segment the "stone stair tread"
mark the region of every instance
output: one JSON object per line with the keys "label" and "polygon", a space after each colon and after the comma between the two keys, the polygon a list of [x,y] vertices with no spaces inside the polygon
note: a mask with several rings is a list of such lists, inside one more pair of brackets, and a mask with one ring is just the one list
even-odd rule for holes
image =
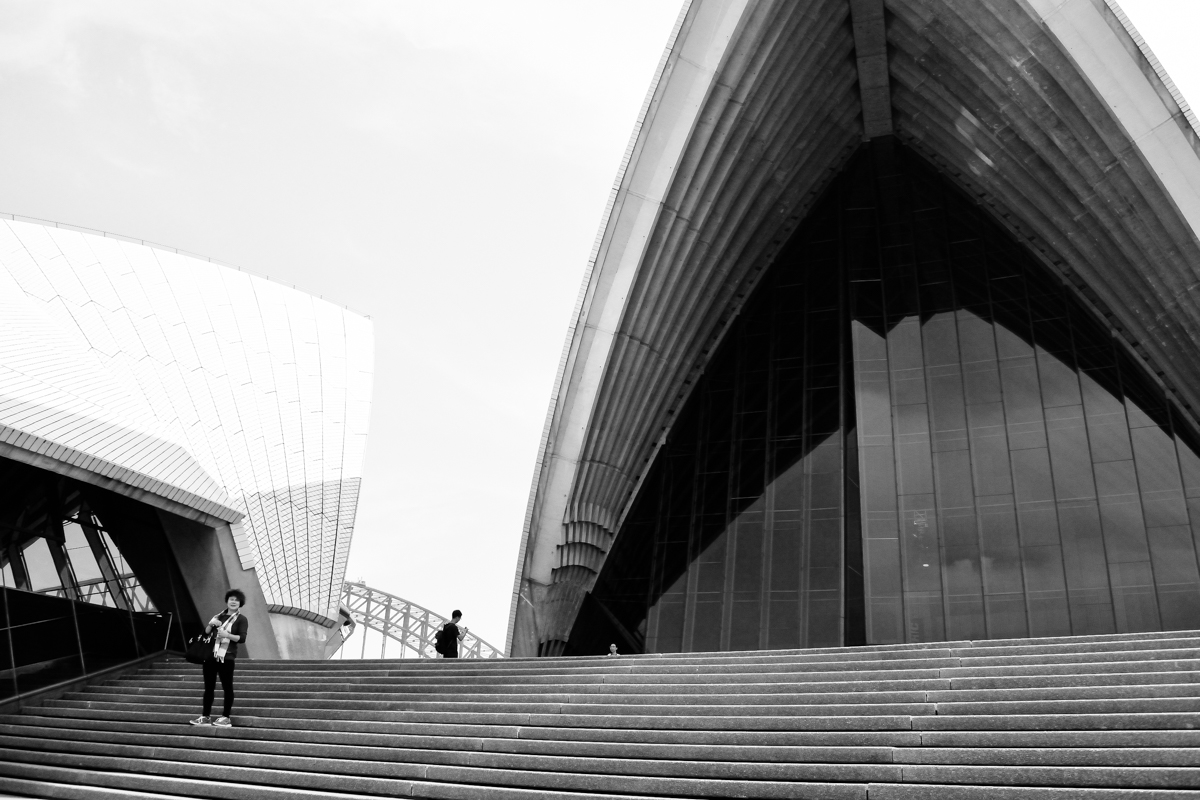
{"label": "stone stair tread", "polygon": [[1066,787],[972,786],[907,783],[903,784],[873,784],[868,787],[870,800],[1178,800],[1185,796],[1193,796],[1188,790],[1168,789],[1094,788]]}
{"label": "stone stair tread", "polygon": [[387,737],[401,741],[455,738],[471,741],[482,739],[528,739],[550,741],[585,741],[645,744],[681,743],[686,744],[719,744],[743,746],[806,746],[822,743],[839,746],[914,746],[920,744],[922,734],[908,730],[826,731],[710,731],[579,728],[478,726],[354,721],[304,720],[281,718],[239,718],[239,726],[228,729],[184,727],[177,715],[162,721],[140,721],[108,715],[100,718],[69,717],[32,715],[42,709],[33,709],[26,715],[0,717],[0,721],[10,724],[24,724],[109,731],[148,732],[163,735],[231,736],[268,736],[317,733]]}
{"label": "stone stair tread", "polygon": [[1121,730],[1064,730],[1042,731],[1025,730],[1005,731],[988,730],[938,731],[924,731],[920,732],[921,746],[933,748],[950,747],[988,747],[1021,748],[1055,747],[1064,749],[1097,747],[1110,748],[1133,747],[1200,747],[1200,730],[1190,729],[1162,730],[1146,729],[1125,729]]}
{"label": "stone stair tread", "polygon": [[[341,737],[379,737],[385,746],[444,747],[448,739],[466,742],[463,749],[478,747],[480,742],[514,740],[649,744],[668,743],[726,745],[741,747],[797,747],[818,745],[846,747],[959,747],[1200,747],[1200,731],[1194,728],[1160,729],[1134,727],[1116,730],[1022,730],[850,731],[783,731],[761,732],[554,728],[548,727],[426,726],[410,723],[377,723],[354,721],[338,725],[326,720],[300,720],[257,718],[231,729],[184,727],[179,717],[171,717],[169,723],[34,715],[35,710],[23,715],[0,715],[0,725],[34,728],[62,728],[109,733],[142,733],[160,736],[212,737],[275,736],[282,740],[295,735]],[[362,738],[363,744],[371,744],[371,738]]]}
{"label": "stone stair tread", "polygon": [[[719,671],[694,670],[656,673],[613,670],[597,673],[584,670],[561,670],[532,674],[525,672],[507,674],[497,670],[496,674],[459,672],[452,669],[414,673],[384,668],[345,675],[339,672],[289,670],[277,676],[258,665],[257,669],[239,666],[239,677],[251,680],[258,674],[271,681],[303,680],[330,683],[356,678],[368,679],[381,678],[419,682],[477,682],[481,676],[515,682],[554,683],[566,676],[579,680],[589,678],[593,682],[624,682],[703,681],[710,682],[740,679],[783,681],[832,680],[852,681],[877,679],[881,676],[900,677],[983,677],[995,675],[1017,675],[1094,674],[1107,672],[1160,671],[1168,670],[1193,671],[1200,669],[1200,656],[1181,657],[1173,650],[1160,657],[1151,657],[1142,651],[1112,660],[1046,662],[1015,662],[1009,659],[993,664],[960,665],[961,659],[944,659],[927,666],[912,666],[907,663],[865,664],[870,669],[807,669],[802,665],[787,669],[768,667],[760,669],[741,668],[735,664]],[[172,673],[151,673],[155,679],[194,680],[199,678],[193,670]]]}
{"label": "stone stair tread", "polygon": [[1144,766],[1200,767],[1200,751],[1193,747],[1008,747],[927,747],[893,748],[892,757],[896,763],[917,764],[1000,766]]}
{"label": "stone stair tread", "polygon": [[[1200,648],[1200,636],[1149,643],[1132,641],[1097,644],[1093,646],[1077,645],[946,648],[885,652],[855,648],[833,653],[785,653],[776,655],[742,654],[738,657],[673,659],[626,656],[611,660],[584,659],[566,664],[548,659],[523,664],[518,660],[449,663],[438,659],[412,659],[406,665],[394,662],[287,662],[277,671],[327,675],[368,674],[382,666],[394,674],[417,675],[427,673],[462,675],[494,674],[501,676],[535,673],[539,675],[577,674],[671,674],[675,671],[720,674],[729,671],[755,672],[767,667],[780,671],[806,671],[820,664],[826,668],[845,669],[874,665],[909,666],[927,662],[935,666],[948,661],[1008,663],[1037,663],[1036,659],[1048,659],[1047,663],[1103,662],[1136,659],[1159,660],[1174,658],[1196,658]],[[185,662],[173,661],[151,667],[154,672],[178,674]],[[260,664],[248,664],[245,669],[252,671],[263,669]]]}
{"label": "stone stair tread", "polygon": [[1193,712],[1168,712],[1128,713],[1028,714],[1010,714],[1006,713],[958,715],[945,714],[911,718],[912,729],[924,731],[953,730],[1018,730],[1033,731],[1056,730],[1078,730],[1147,729],[1158,730],[1200,728],[1200,714]]}
{"label": "stone stair tread", "polygon": [[[448,709],[507,706],[522,707],[556,705],[601,706],[610,705],[695,705],[697,698],[694,694],[605,694],[588,693],[568,694],[500,695],[484,694],[466,697],[460,694],[437,695],[405,692],[388,693],[388,703]],[[840,704],[906,704],[932,702],[931,695],[936,693],[952,699],[961,693],[947,688],[936,692],[919,691],[899,692],[816,692],[770,693],[766,695],[709,693],[703,695],[706,706],[746,706]],[[249,691],[238,687],[238,701],[295,703],[299,705],[310,705],[314,703],[367,704],[379,703],[379,693],[336,692],[304,692],[263,690]],[[116,692],[103,689],[65,694],[62,699],[74,701],[134,703],[144,701],[169,703],[180,698],[193,702],[197,692],[150,693]],[[1041,689],[1016,689],[1012,690],[975,690],[975,694],[1002,699],[1009,697],[1037,696],[1048,691]],[[1157,691],[1148,687],[1120,687],[1113,690],[1127,696],[1141,696],[1134,693]],[[1188,691],[1197,692],[1200,685],[1188,684]]]}
{"label": "stone stair tread", "polygon": [[470,763],[461,758],[472,753],[494,753],[604,759],[646,759],[668,761],[869,763],[1086,766],[1200,766],[1200,750],[1190,746],[1062,747],[1006,747],[824,746],[771,746],[614,743],[520,739],[453,739],[449,737],[430,737],[431,741],[409,743],[373,740],[367,736],[328,735],[324,737],[307,732],[308,736],[265,739],[248,729],[231,729],[219,736],[202,736],[176,730],[176,735],[164,742],[162,733],[132,733],[110,730],[73,730],[0,724],[0,745],[20,747],[20,741],[39,738],[53,741],[172,747],[204,750],[366,760],[398,760],[421,761],[436,752],[439,760],[428,763]]}
{"label": "stone stair tread", "polygon": [[[380,795],[321,791],[153,775],[28,764],[0,764],[0,790],[9,790],[30,796],[74,800],[107,800],[126,797],[147,800],[162,800],[180,798],[210,798],[218,800],[378,800]],[[403,797],[449,798],[457,800],[629,800],[633,795],[528,790],[512,787],[496,787],[425,783],[420,794],[398,794],[390,796]],[[170,794],[132,788],[130,784],[162,790],[172,790]]]}
{"label": "stone stair tread", "polygon": [[[1042,699],[1109,699],[1165,696],[1174,697],[1200,697],[1200,683],[1177,681],[1144,684],[1132,683],[1043,687],[1008,686],[997,688],[951,688],[946,680],[925,689],[901,691],[863,687],[857,691],[826,691],[816,690],[728,693],[720,691],[721,685],[711,686],[709,692],[679,693],[662,688],[659,693],[606,691],[516,694],[487,692],[478,694],[395,691],[386,693],[391,702],[435,703],[441,705],[464,703],[572,703],[613,704],[628,703],[693,704],[700,693],[711,705],[757,705],[784,704],[797,701],[898,703]],[[299,700],[353,702],[374,701],[381,692],[363,692],[327,687],[309,691],[238,686],[239,697],[257,701]],[[135,691],[127,687],[94,686],[82,691],[65,694],[62,699],[87,701],[136,702],[152,698],[168,701],[175,698],[195,699],[196,688],[142,688]]]}
{"label": "stone stair tread", "polygon": [[[222,765],[341,775],[423,778],[425,770],[436,766],[566,774],[763,781],[844,781],[863,782],[895,775],[888,749],[877,749],[882,761],[817,760],[781,763],[673,760],[669,759],[538,755],[486,751],[393,749],[318,745],[293,745],[291,753],[275,752],[278,748],[224,750],[216,761]],[[22,751],[69,756],[101,756],[130,760],[151,759],[183,763],[213,763],[213,754],[206,750],[166,745],[128,745],[123,743],[0,736],[0,754]]]}
{"label": "stone stair tread", "polygon": [[[264,776],[300,788],[352,787],[361,782],[365,794],[384,787],[380,782],[442,780],[447,782],[540,784],[542,788],[638,793],[702,793],[707,796],[789,796],[778,792],[789,783],[868,783],[875,782],[976,783],[1111,788],[1200,788],[1200,770],[1162,766],[1043,766],[839,764],[787,764],[701,765],[685,763],[627,762],[595,764],[586,759],[521,759],[522,764],[505,764],[503,758],[470,754],[470,762],[458,764],[424,764],[233,753],[223,753],[217,767],[244,782],[264,782]],[[97,768],[116,764],[130,772],[133,765],[152,763],[158,772],[179,777],[206,777],[217,781],[213,763],[203,755],[164,747],[156,757],[153,748],[100,745],[68,751],[15,750],[0,741],[0,760]],[[628,772],[630,768],[645,770],[639,774]]]}
{"label": "stone stair tread", "polygon": [[[674,693],[706,693],[718,688],[727,693],[776,693],[818,691],[894,691],[966,688],[1047,687],[1082,685],[1114,685],[1162,683],[1200,683],[1200,669],[1157,671],[1139,671],[1055,674],[941,677],[931,670],[927,676],[895,679],[884,671],[888,679],[812,680],[791,675],[779,680],[735,680],[713,681],[705,676],[690,676],[690,681],[634,681],[635,676],[618,676],[601,682],[563,681],[527,682],[493,681],[483,684],[474,681],[454,683],[447,680],[373,677],[333,682],[295,678],[270,680],[246,678],[239,672],[238,690],[340,691],[351,692],[403,690],[410,693],[532,694],[541,692],[572,693],[597,693],[610,692],[654,694],[666,686]],[[159,690],[194,692],[203,685],[199,676],[191,675],[172,680],[126,677],[96,683],[91,687],[99,690],[153,693]],[[1165,662],[1150,662],[1159,666]]]}
{"label": "stone stair tread", "polygon": [[0,715],[0,793],[101,800],[122,796],[273,800],[284,797],[410,797],[499,798],[822,797],[867,800],[1103,800],[1200,796],[1200,631],[1181,632],[759,652],[474,661],[465,660],[238,662],[234,729],[194,728],[185,723],[199,711],[199,668],[172,657],[42,702],[18,714]]}
{"label": "stone stair tread", "polygon": [[[870,716],[891,715],[915,716],[942,715],[1147,713],[1161,710],[1200,711],[1200,696],[1076,699],[999,699],[975,701],[916,699],[906,702],[872,702],[873,698],[855,698],[860,702],[826,702],[769,704],[696,703],[652,704],[590,702],[584,697],[537,703],[366,700],[356,701],[313,698],[281,698],[269,700],[247,697],[238,707],[262,715],[272,710],[299,709],[328,713],[373,714],[419,714],[470,715],[495,719],[508,715],[620,716],[624,715],[674,717]],[[80,693],[46,703],[56,707],[84,707],[98,709],[187,713],[196,703],[185,698],[151,698],[152,702],[138,702],[138,698],[128,697],[118,700],[94,700]]]}
{"label": "stone stair tread", "polygon": [[[728,694],[758,694],[830,692],[926,691],[951,688],[951,678],[925,678],[914,680],[833,681],[748,683],[736,682],[638,683],[486,684],[413,684],[401,679],[385,682],[348,682],[344,683],[238,680],[238,691],[247,693],[266,691],[317,692],[355,694],[361,693],[398,692],[415,695],[488,695],[597,694],[707,694],[715,690]],[[197,678],[189,681],[110,681],[89,686],[86,690],[90,693],[173,694],[185,693],[193,696],[203,683]],[[1187,673],[1149,673],[1176,676],[1174,682],[1190,682],[1179,676]]]}
{"label": "stone stair tread", "polygon": [[[926,702],[894,703],[834,703],[738,705],[708,705],[686,704],[661,705],[609,704],[574,702],[544,703],[448,703],[369,701],[275,700],[268,705],[248,700],[237,705],[243,712],[264,715],[280,711],[309,711],[329,715],[356,715],[367,720],[382,715],[416,718],[437,715],[443,718],[485,718],[498,723],[504,718],[584,717],[657,716],[667,719],[678,718],[732,717],[755,718],[810,716],[914,716],[935,714],[934,704]],[[195,708],[196,701],[179,698],[178,702],[137,702],[132,698],[127,702],[81,699],[63,699],[47,701],[47,707],[186,714]],[[1025,713],[1015,709],[1052,701],[1015,701],[1002,704],[1013,708],[1010,713]],[[1135,703],[1151,704],[1152,699],[1121,701],[1082,701],[1093,703],[1125,703],[1132,709]],[[981,707],[1001,704],[953,704],[946,705]]]}
{"label": "stone stair tread", "polygon": [[723,745],[674,743],[602,742],[513,738],[499,739],[471,739],[448,737],[427,737],[418,741],[397,741],[395,737],[292,731],[293,736],[263,737],[260,732],[248,729],[232,729],[217,736],[190,735],[177,732],[168,739],[161,733],[133,733],[115,730],[68,729],[53,727],[7,725],[0,723],[0,741],[19,747],[12,739],[32,739],[189,748],[199,750],[300,754],[331,758],[346,757],[365,758],[372,755],[376,760],[394,760],[401,757],[421,760],[423,752],[469,753],[473,752],[620,759],[648,759],[657,760],[852,763],[891,763],[893,747],[885,745]]}
{"label": "stone stair tread", "polygon": [[[687,778],[509,770],[484,767],[390,763],[373,770],[376,774],[351,774],[344,770],[334,773],[196,762],[97,756],[89,754],[0,749],[0,774],[5,774],[13,762],[138,775],[148,774],[201,781],[257,784],[308,790],[333,791],[390,796],[431,796],[423,791],[424,783],[468,784],[546,790],[685,797],[795,798],[796,781]],[[830,796],[859,796],[857,783],[818,781],[804,783],[831,786]],[[898,767],[853,765],[855,769],[901,778]],[[819,765],[827,768],[822,772],[835,773],[847,765]],[[293,759],[301,767],[306,759]]]}

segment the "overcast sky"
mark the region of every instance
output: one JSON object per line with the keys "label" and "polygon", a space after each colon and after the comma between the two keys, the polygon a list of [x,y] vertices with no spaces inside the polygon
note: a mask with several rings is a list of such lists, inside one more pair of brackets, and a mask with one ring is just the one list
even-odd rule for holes
{"label": "overcast sky", "polygon": [[[297,286],[373,317],[376,339],[375,396],[362,495],[348,575],[443,613],[460,606],[469,628],[502,647],[516,556],[538,442],[569,317],[613,178],[681,0],[389,0],[385,2],[223,2],[0,0],[0,210],[119,233],[200,253]],[[1198,0],[1126,0],[1123,6],[1186,96],[1200,102],[1200,59],[1193,40],[1200,21]]]}

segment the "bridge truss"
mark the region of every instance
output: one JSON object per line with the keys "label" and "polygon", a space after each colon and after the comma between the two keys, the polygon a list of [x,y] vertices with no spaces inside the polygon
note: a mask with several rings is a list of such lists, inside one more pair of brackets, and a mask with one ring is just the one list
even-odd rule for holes
{"label": "bridge truss", "polygon": [[[401,643],[401,658],[432,658],[437,656],[434,647],[436,632],[449,620],[406,600],[360,583],[347,581],[344,585],[341,601],[344,614],[349,613],[352,625],[362,625],[383,635],[380,658],[383,654],[388,639]],[[459,642],[459,658],[503,658],[502,651],[469,632]],[[366,637],[364,632],[361,657],[366,658]],[[352,629],[344,632],[344,641],[349,639]]]}

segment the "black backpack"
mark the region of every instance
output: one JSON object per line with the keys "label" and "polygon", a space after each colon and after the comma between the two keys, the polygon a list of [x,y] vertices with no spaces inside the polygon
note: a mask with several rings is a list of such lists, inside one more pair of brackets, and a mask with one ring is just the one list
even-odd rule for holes
{"label": "black backpack", "polygon": [[437,653],[444,655],[450,636],[444,625],[435,635],[435,644],[434,648]]}

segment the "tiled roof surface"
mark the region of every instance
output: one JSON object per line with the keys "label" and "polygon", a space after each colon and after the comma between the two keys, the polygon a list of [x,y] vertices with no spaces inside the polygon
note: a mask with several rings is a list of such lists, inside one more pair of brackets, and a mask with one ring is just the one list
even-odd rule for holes
{"label": "tiled roof surface", "polygon": [[22,222],[0,220],[0,310],[7,324],[0,326],[0,443],[30,450],[232,522],[243,566],[256,567],[269,602],[335,616],[353,527],[369,413],[373,355],[371,321],[333,304],[248,273],[128,241]]}

